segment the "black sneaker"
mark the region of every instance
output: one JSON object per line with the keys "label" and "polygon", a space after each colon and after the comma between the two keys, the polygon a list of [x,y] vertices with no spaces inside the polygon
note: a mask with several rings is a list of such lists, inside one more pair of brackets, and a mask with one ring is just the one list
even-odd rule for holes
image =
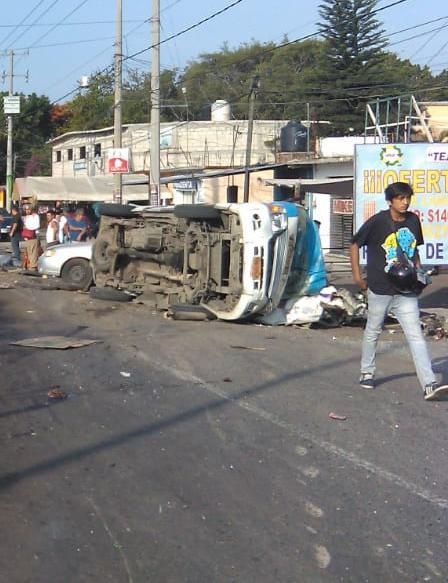
{"label": "black sneaker", "polygon": [[375,385],[374,379],[374,375],[370,373],[362,373],[360,379],[359,383],[361,387],[370,389],[374,389]]}
{"label": "black sneaker", "polygon": [[433,400],[437,400],[441,397],[448,395],[448,385],[439,385],[436,381],[425,386],[424,391],[424,399],[429,401]]}

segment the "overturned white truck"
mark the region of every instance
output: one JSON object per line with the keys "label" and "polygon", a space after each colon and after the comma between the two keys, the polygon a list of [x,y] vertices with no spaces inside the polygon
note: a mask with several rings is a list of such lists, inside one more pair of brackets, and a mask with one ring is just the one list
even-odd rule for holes
{"label": "overturned white truck", "polygon": [[157,309],[165,309],[181,305],[196,306],[223,320],[238,320],[278,305],[287,284],[293,259],[297,236],[297,220],[288,220],[288,203],[246,203],[213,205],[180,205],[173,207],[135,207],[131,205],[104,204],[101,210],[100,228],[93,249],[92,261],[97,292],[114,288],[128,294],[140,295]]}

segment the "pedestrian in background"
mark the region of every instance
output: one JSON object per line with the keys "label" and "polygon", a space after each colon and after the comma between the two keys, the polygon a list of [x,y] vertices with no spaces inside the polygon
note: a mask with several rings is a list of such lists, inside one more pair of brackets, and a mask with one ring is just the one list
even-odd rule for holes
{"label": "pedestrian in background", "polygon": [[[352,269],[354,280],[362,290],[368,289],[368,315],[366,327],[363,335],[360,386],[367,388],[374,388],[375,382],[377,342],[387,315],[392,312],[399,321],[409,346],[419,381],[422,387],[425,400],[435,400],[448,393],[448,385],[439,385],[436,380],[420,322],[420,314],[417,293],[416,269],[421,268],[418,247],[424,243],[420,220],[416,214],[408,211],[413,193],[412,186],[403,182],[394,182],[385,189],[385,197],[390,210],[381,211],[367,220],[353,237],[350,252]],[[359,249],[367,246],[367,281],[362,278],[360,268]],[[402,255],[412,263],[400,263]]]}
{"label": "pedestrian in background", "polygon": [[69,241],[66,225],[70,215],[68,207],[64,207],[62,208],[58,208],[56,212],[57,212],[58,224],[58,237],[59,243],[65,243]]}
{"label": "pedestrian in background", "polygon": [[67,223],[66,227],[68,231],[69,238],[71,242],[78,241],[85,241],[89,233],[89,222],[82,207],[78,207],[75,212],[75,217],[69,217]]}
{"label": "pedestrian in background", "polygon": [[49,210],[46,214],[47,222],[46,235],[46,239],[47,247],[53,246],[59,243],[58,236],[58,229],[59,227],[55,212],[53,210]]}
{"label": "pedestrian in background", "polygon": [[23,219],[22,238],[26,242],[25,249],[26,252],[25,257],[24,267],[33,271],[37,271],[37,266],[38,258],[42,251],[41,250],[40,243],[38,238],[40,226],[40,218],[37,212],[35,212],[31,205],[28,204],[24,206],[25,212]]}
{"label": "pedestrian in background", "polygon": [[17,206],[14,206],[11,208],[12,222],[10,233],[10,236],[12,252],[12,260],[15,265],[20,267],[21,258],[20,253],[20,243],[23,225],[22,217]]}

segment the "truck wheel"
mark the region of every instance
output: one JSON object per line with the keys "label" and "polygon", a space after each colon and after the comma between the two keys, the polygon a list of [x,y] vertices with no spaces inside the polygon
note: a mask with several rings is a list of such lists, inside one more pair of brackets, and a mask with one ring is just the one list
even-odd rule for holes
{"label": "truck wheel", "polygon": [[101,300],[119,302],[127,302],[131,301],[134,297],[133,295],[122,290],[110,287],[92,287],[89,293],[91,298]]}
{"label": "truck wheel", "polygon": [[136,216],[136,212],[133,212],[134,207],[132,205],[113,203],[104,203],[99,206],[98,211],[100,215],[103,215],[118,218],[131,218]]}
{"label": "truck wheel", "polygon": [[93,279],[92,269],[88,260],[81,258],[75,258],[67,261],[64,265],[61,272],[61,277],[64,282],[78,289],[87,290],[92,283]]}
{"label": "truck wheel", "polygon": [[204,320],[217,319],[214,315],[201,305],[181,304],[177,304],[175,305],[171,305],[169,309],[170,314],[174,320],[194,320],[199,321]]}
{"label": "truck wheel", "polygon": [[93,245],[92,256],[94,264],[96,269],[103,272],[107,272],[110,270],[112,263],[112,258],[109,252],[111,245],[109,241],[105,239],[97,239]]}
{"label": "truck wheel", "polygon": [[182,204],[174,207],[173,213],[177,218],[210,220],[220,218],[220,211],[212,205],[192,204]]}

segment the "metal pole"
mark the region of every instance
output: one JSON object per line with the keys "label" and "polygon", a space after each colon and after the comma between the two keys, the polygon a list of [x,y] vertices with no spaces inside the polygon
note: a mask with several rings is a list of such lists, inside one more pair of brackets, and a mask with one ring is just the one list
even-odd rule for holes
{"label": "metal pole", "polygon": [[151,129],[150,152],[150,205],[160,205],[160,0],[152,0],[152,59],[151,82]]}
{"label": "metal pole", "polygon": [[244,192],[243,201],[248,203],[249,199],[250,171],[249,171],[251,160],[252,140],[254,111],[256,91],[259,84],[259,77],[254,77],[251,85],[250,92],[249,105],[248,124],[246,148],[245,173],[244,182]]}
{"label": "metal pole", "polygon": [[[11,210],[12,203],[13,183],[13,117],[10,113],[8,116],[7,139],[7,158],[6,181],[6,204],[8,212]],[[9,83],[9,96],[13,95],[14,64],[14,53],[11,49],[9,52],[10,60]]]}
{"label": "metal pole", "polygon": [[307,112],[307,153],[311,152],[310,151],[310,130],[311,126],[310,113],[310,104],[308,101],[306,106]]}
{"label": "metal pole", "polygon": [[[114,66],[115,80],[114,117],[114,148],[122,148],[122,0],[117,0],[116,9],[116,28],[115,51],[115,62]],[[119,203],[122,203],[122,174],[117,172],[114,176],[114,200]]]}

